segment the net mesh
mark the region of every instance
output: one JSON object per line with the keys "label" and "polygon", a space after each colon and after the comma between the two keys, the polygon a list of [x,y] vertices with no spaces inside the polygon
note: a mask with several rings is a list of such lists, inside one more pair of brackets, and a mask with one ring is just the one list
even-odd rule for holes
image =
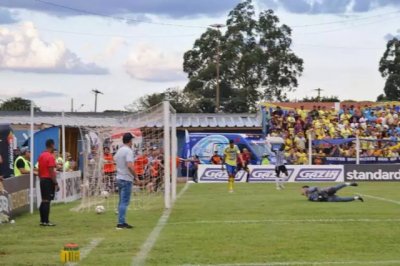
{"label": "net mesh", "polygon": [[[83,171],[83,178],[81,186],[81,191],[82,199],[80,205],[73,209],[76,211],[86,211],[93,210],[98,205],[102,205],[109,210],[114,209],[116,212],[118,203],[118,188],[116,185],[116,167],[112,157],[122,145],[122,137],[124,133],[129,132],[135,137],[133,141],[133,151],[135,156],[134,167],[137,177],[134,182],[130,207],[132,209],[145,209],[150,207],[154,201],[159,200],[164,194],[165,175],[164,174],[164,142],[169,140],[164,138],[164,116],[163,103],[144,111],[132,114],[125,114],[113,117],[113,119],[105,118],[103,123],[99,122],[97,126],[89,125],[91,126],[80,125],[81,147],[80,161]],[[169,111],[170,114],[169,119],[176,114],[171,107]]]}

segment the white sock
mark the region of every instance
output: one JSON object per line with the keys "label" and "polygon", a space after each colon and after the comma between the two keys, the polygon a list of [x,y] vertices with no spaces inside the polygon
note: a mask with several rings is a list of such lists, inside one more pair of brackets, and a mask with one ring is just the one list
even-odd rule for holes
{"label": "white sock", "polygon": [[345,184],[346,186],[350,186],[351,183],[350,182],[346,182]]}

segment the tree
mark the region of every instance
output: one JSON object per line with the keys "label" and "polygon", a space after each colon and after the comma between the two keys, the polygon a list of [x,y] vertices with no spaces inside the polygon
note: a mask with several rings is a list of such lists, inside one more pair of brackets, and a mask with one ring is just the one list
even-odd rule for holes
{"label": "tree", "polygon": [[132,112],[144,111],[163,102],[165,100],[169,100],[174,109],[179,113],[190,112],[200,112],[196,109],[195,105],[196,100],[190,98],[190,94],[185,93],[177,88],[168,88],[165,92],[149,94],[141,97],[130,105],[125,107],[126,110]]}
{"label": "tree", "polygon": [[303,102],[340,102],[338,96],[324,96],[319,99],[319,97],[306,97],[301,100]]}
{"label": "tree", "polygon": [[[30,111],[31,107],[31,102],[30,100],[19,97],[14,97],[0,103],[0,111]],[[36,111],[40,111],[42,110],[38,107],[34,107],[34,110]]]}
{"label": "tree", "polygon": [[387,99],[385,95],[386,94],[382,94],[378,95],[376,102],[377,101],[378,102],[382,102],[387,101]]}
{"label": "tree", "polygon": [[[291,49],[291,29],[285,25],[279,25],[279,19],[272,10],[261,11],[257,16],[251,0],[247,0],[238,4],[229,14],[226,23],[227,28],[224,34],[217,30],[208,28],[195,42],[192,49],[185,53],[183,67],[189,79],[184,91],[193,93],[198,96],[211,100],[215,99],[216,73],[216,52],[220,46],[220,86],[221,106],[225,112],[253,112],[257,110],[257,103],[261,100],[281,101],[287,99],[287,93],[293,91],[298,84],[297,79],[303,71],[303,60],[296,56]],[[203,86],[206,81],[208,86]]]}
{"label": "tree", "polygon": [[385,86],[384,88],[385,96],[386,100],[393,100],[398,101],[400,98],[400,40],[396,38],[392,38],[394,39],[388,41],[386,48],[386,50],[383,55],[380,61],[379,67],[379,71],[381,72],[382,77],[386,78]]}

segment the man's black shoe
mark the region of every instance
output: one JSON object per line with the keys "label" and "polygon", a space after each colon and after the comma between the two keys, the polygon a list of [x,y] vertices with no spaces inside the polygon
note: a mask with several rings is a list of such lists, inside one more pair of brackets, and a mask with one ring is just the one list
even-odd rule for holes
{"label": "man's black shoe", "polygon": [[56,225],[49,222],[50,223],[42,223],[44,222],[40,223],[40,226],[50,226],[51,227],[56,226]]}
{"label": "man's black shoe", "polygon": [[134,227],[126,223],[123,224],[117,224],[116,229],[131,229]]}
{"label": "man's black shoe", "polygon": [[358,200],[361,200],[359,201],[364,202],[364,199],[360,196],[358,196]]}
{"label": "man's black shoe", "polygon": [[349,186],[355,186],[353,187],[358,186],[358,184],[354,182],[353,182],[349,184],[351,185]]}

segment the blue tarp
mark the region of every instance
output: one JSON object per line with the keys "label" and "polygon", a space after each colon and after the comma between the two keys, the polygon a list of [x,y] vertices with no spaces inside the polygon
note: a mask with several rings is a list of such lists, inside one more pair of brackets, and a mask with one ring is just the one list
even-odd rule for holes
{"label": "blue tarp", "polygon": [[313,145],[329,144],[334,145],[339,145],[348,143],[356,140],[356,138],[348,138],[346,139],[340,138],[338,139],[329,139],[317,140],[313,140]]}
{"label": "blue tarp", "polygon": [[[40,154],[46,149],[45,147],[45,143],[47,139],[53,139],[55,143],[55,147],[59,150],[59,142],[60,132],[59,127],[52,127],[36,132],[34,135],[34,162],[37,162],[37,160]],[[28,145],[30,145],[30,138],[28,141]]]}
{"label": "blue tarp", "polygon": [[[389,158],[381,157],[360,157],[360,164],[389,164],[400,163],[400,157],[393,157]],[[324,164],[335,164],[333,165],[340,164],[356,164],[356,158],[352,157],[326,157],[324,160]]]}

